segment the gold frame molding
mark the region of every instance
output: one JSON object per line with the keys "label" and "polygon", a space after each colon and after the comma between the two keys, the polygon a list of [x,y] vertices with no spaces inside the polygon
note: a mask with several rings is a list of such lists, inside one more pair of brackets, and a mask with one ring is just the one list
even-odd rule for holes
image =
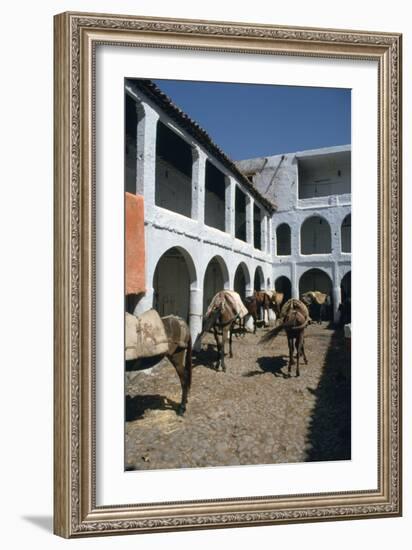
{"label": "gold frame molding", "polygon": [[[64,537],[245,526],[299,522],[396,516],[401,515],[401,43],[401,34],[327,29],[300,28],[224,22],[183,20],[82,13],[63,13],[55,17],[54,47],[55,51],[55,156],[54,179],[55,238],[54,459],[54,532]],[[195,501],[96,507],[94,428],[94,281],[95,265],[94,204],[94,51],[97,44],[162,47],[231,52],[375,60],[378,64],[378,182],[379,332],[378,337],[379,381],[378,489],[369,491]]]}

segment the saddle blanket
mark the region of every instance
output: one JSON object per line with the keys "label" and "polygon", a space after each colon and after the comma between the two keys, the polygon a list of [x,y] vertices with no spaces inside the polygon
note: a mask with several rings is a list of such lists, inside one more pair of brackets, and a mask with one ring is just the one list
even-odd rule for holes
{"label": "saddle blanket", "polygon": [[300,311],[305,318],[309,318],[309,313],[308,309],[304,303],[299,300],[295,299],[289,299],[284,305],[281,310],[280,317],[282,318],[286,317],[287,314],[292,308],[297,310]]}
{"label": "saddle blanket", "polygon": [[239,316],[240,319],[242,319],[249,314],[241,299],[239,294],[234,291],[225,290],[216,294],[212,300],[210,304],[206,313],[206,317],[209,317],[213,310],[222,308],[222,312],[226,308],[230,309],[234,317]]}
{"label": "saddle blanket", "polygon": [[151,309],[137,317],[126,312],[125,317],[125,360],[131,360],[145,358],[166,354],[169,348],[167,335],[161,318],[155,310]]}
{"label": "saddle blanket", "polygon": [[306,293],[306,294],[312,297],[312,298],[318,305],[322,305],[325,303],[327,296],[328,295],[319,291],[310,291]]}

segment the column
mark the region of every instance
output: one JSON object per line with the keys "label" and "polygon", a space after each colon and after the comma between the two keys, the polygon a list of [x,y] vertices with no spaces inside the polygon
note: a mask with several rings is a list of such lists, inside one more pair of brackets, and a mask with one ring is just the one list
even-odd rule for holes
{"label": "column", "polygon": [[297,259],[300,255],[300,236],[301,224],[299,219],[296,223],[289,223],[289,219],[286,223],[290,226],[291,234],[291,257]]}
{"label": "column", "polygon": [[191,288],[190,293],[189,318],[189,323],[192,340],[193,348],[195,351],[199,351],[200,349],[201,342],[199,337],[202,331],[203,321],[203,294],[202,289],[198,288]]}
{"label": "column", "polygon": [[328,220],[329,224],[330,224],[331,234],[331,242],[332,254],[336,255],[341,253],[341,227],[338,219],[337,221],[333,220],[332,221]]}
{"label": "column", "polygon": [[144,196],[145,206],[145,219],[152,219],[155,202],[155,183],[157,124],[159,119],[158,113],[151,107],[145,103],[138,103],[136,107],[138,120],[137,131],[136,179],[136,193]]}
{"label": "column", "polygon": [[273,226],[273,220],[271,215],[269,218],[268,216],[268,236],[267,242],[268,244],[267,253],[272,259],[274,255],[274,247]]}
{"label": "column", "polygon": [[229,176],[230,177],[226,177],[225,200],[225,231],[233,237],[234,239],[235,235],[235,181],[233,177]]}
{"label": "column", "polygon": [[292,262],[291,269],[291,290],[292,298],[297,299],[299,299],[299,287],[297,273],[297,267],[295,262]]}
{"label": "column", "polygon": [[262,252],[267,253],[267,242],[268,238],[267,223],[267,216],[261,211],[262,212],[261,227],[261,246]]}
{"label": "column", "polygon": [[333,287],[332,291],[333,307],[333,319],[334,323],[338,323],[340,315],[339,312],[339,306],[341,302],[341,293],[339,277],[339,269],[336,261],[333,265]]}
{"label": "column", "polygon": [[339,305],[341,301],[341,292],[340,287],[335,287],[334,285],[332,293],[333,303],[333,319],[334,323],[338,323],[339,321],[340,314],[339,313]]}
{"label": "column", "polygon": [[205,202],[205,188],[206,166],[207,155],[199,146],[195,145],[193,149],[192,183],[192,208],[191,215],[192,219],[197,220],[200,225],[204,226]]}
{"label": "column", "polygon": [[247,195],[246,198],[246,239],[247,243],[254,247],[254,218],[253,214],[254,206],[254,202],[253,198]]}

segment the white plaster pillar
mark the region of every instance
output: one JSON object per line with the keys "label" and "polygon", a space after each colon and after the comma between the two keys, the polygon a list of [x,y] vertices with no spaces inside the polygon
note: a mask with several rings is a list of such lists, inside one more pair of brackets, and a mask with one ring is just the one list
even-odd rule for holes
{"label": "white plaster pillar", "polygon": [[201,342],[200,343],[200,338],[197,337],[202,333],[203,317],[203,293],[202,289],[198,288],[191,288],[190,291],[189,318],[189,324],[192,340],[193,348],[195,351],[199,351]]}
{"label": "white plaster pillar", "polygon": [[253,198],[247,195],[246,198],[246,239],[247,243],[254,247],[254,202]]}
{"label": "white plaster pillar", "polygon": [[300,255],[300,233],[301,223],[297,222],[297,223],[290,224],[291,236],[291,256],[295,258],[299,257]]}
{"label": "white plaster pillar", "polygon": [[204,226],[205,210],[205,188],[206,166],[207,155],[199,146],[195,145],[193,149],[192,182],[192,204],[191,215],[192,219],[197,220],[200,225]]}
{"label": "white plaster pillar", "polygon": [[158,113],[146,103],[138,103],[136,107],[138,120],[137,131],[136,179],[136,193],[144,196],[145,208],[145,218],[151,220],[155,203],[155,182],[157,125],[159,118]]}
{"label": "white plaster pillar", "polygon": [[261,228],[262,252],[267,253],[268,245],[268,222],[266,214],[262,213]]}
{"label": "white plaster pillar", "polygon": [[273,225],[273,221],[272,216],[268,216],[268,242],[267,253],[272,259],[274,256],[274,246]]}
{"label": "white plaster pillar", "polygon": [[332,280],[333,286],[332,292],[333,306],[333,319],[334,323],[338,323],[339,319],[339,306],[341,302],[341,293],[339,275],[339,267],[336,261],[333,265],[333,282]]}
{"label": "white plaster pillar", "polygon": [[293,262],[291,266],[291,292],[292,298],[297,299],[299,299],[299,283],[297,275],[297,267],[295,262]]}
{"label": "white plaster pillar", "polygon": [[234,238],[235,236],[235,192],[236,186],[235,181],[233,177],[229,176],[230,177],[226,177],[225,200],[225,231],[229,234]]}
{"label": "white plaster pillar", "polygon": [[331,233],[331,244],[332,254],[336,255],[341,253],[341,227],[339,223],[339,219],[338,221],[334,221],[330,223]]}
{"label": "white plaster pillar", "polygon": [[333,319],[334,323],[338,323],[340,315],[339,314],[339,306],[341,299],[341,291],[340,287],[334,287],[332,292],[333,304]]}

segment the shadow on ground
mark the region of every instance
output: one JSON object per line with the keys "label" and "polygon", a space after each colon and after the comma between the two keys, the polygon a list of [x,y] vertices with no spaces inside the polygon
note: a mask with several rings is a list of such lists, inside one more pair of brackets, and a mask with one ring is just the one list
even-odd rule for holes
{"label": "shadow on ground", "polygon": [[284,356],[265,356],[257,358],[257,362],[261,370],[256,370],[248,372],[242,375],[245,377],[252,377],[260,375],[267,373],[270,373],[277,377],[288,378],[287,374],[282,371],[283,367],[286,367],[288,362]]}
{"label": "shadow on ground", "polygon": [[128,395],[126,396],[125,405],[125,420],[128,422],[142,418],[147,410],[172,410],[177,411],[179,403],[158,394],[154,395],[143,395],[132,397]]}
{"label": "shadow on ground", "polygon": [[307,452],[306,461],[347,460],[351,459],[351,362],[350,351],[345,349],[343,331],[337,329],[332,337],[330,345],[325,357],[323,373],[319,383],[316,389],[307,388],[309,392],[316,396],[316,402],[310,423],[307,439]]}
{"label": "shadow on ground", "polygon": [[219,357],[216,346],[208,343],[206,347],[202,347],[199,351],[193,352],[193,369],[200,366],[214,370],[216,370],[215,365]]}

